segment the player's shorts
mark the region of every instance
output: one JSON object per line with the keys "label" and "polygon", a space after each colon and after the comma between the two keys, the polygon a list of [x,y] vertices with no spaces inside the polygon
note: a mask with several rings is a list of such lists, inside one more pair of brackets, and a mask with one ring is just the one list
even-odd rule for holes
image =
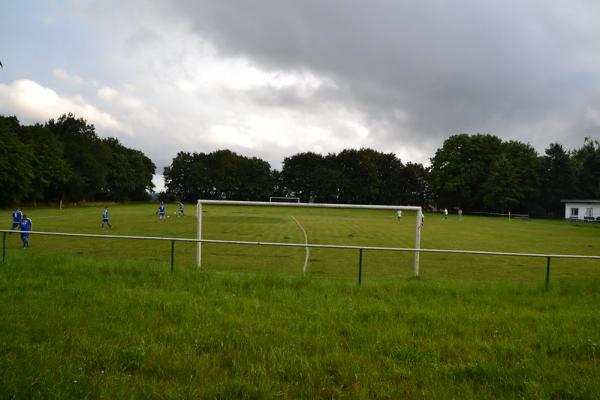
{"label": "player's shorts", "polygon": [[165,213],[159,213],[159,217],[162,218],[164,218],[165,217]]}
{"label": "player's shorts", "polygon": [[109,219],[107,218],[103,218],[102,221],[103,222],[105,223],[109,221]]}
{"label": "player's shorts", "polygon": [[11,229],[15,229],[15,228],[19,227],[20,223],[21,222],[12,222],[12,224]]}

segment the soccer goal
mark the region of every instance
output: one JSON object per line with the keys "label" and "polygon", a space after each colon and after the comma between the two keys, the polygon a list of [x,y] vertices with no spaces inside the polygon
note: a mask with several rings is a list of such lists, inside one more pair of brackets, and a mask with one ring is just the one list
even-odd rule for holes
{"label": "soccer goal", "polygon": [[[234,206],[253,206],[276,207],[292,207],[303,208],[358,209],[385,210],[392,210],[396,212],[399,210],[416,212],[415,231],[415,243],[414,262],[414,275],[419,277],[419,262],[421,233],[423,217],[422,208],[418,206],[379,205],[330,204],[326,203],[301,203],[279,202],[271,201],[269,202],[249,201],[209,200],[198,200],[197,205],[197,240],[197,269],[202,267],[202,241],[203,205]],[[389,218],[395,218],[395,214]],[[386,235],[383,231],[381,235]]]}
{"label": "soccer goal", "polygon": [[271,203],[275,202],[275,203],[279,202],[294,203],[300,203],[300,198],[298,197],[281,197],[273,196],[269,198],[269,202]]}

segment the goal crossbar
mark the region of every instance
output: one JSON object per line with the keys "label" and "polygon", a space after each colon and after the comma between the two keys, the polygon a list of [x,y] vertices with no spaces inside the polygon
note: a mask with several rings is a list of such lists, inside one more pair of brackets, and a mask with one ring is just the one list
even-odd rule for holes
{"label": "goal crossbar", "polygon": [[279,202],[253,201],[215,200],[198,200],[197,205],[197,217],[198,221],[197,240],[197,268],[201,268],[202,264],[201,250],[202,240],[202,209],[203,205],[230,205],[253,206],[275,206],[286,207],[309,208],[330,208],[353,209],[397,210],[416,211],[414,266],[414,275],[419,277],[419,262],[422,221],[422,208],[418,206],[384,205],[337,204],[325,203],[301,203]]}

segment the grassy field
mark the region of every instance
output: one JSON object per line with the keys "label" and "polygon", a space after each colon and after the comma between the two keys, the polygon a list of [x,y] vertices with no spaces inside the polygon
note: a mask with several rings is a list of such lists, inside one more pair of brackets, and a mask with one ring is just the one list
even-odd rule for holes
{"label": "grassy field", "polygon": [[[597,261],[554,261],[550,289],[544,290],[545,260],[478,256],[422,255],[422,278],[412,279],[412,256],[408,254],[366,252],[364,261],[365,275],[361,288],[356,283],[357,251],[323,250],[312,252],[307,275],[301,275],[304,249],[211,245],[204,247],[204,271],[194,270],[194,246],[177,244],[175,273],[170,274],[170,243],[62,238],[32,236],[30,249],[20,249],[18,233],[8,236],[7,260],[0,267],[0,398],[393,398],[521,398],[576,399],[597,398],[600,391],[600,266]],[[310,242],[411,247],[414,241],[414,215],[407,213],[400,223],[392,212],[345,210],[307,210],[207,207],[203,226],[205,238],[302,242],[304,237],[291,215],[305,227]],[[599,255],[600,227],[559,221],[519,220],[473,217],[443,219],[437,215],[426,215],[422,247]],[[191,237],[196,233],[193,215],[158,223],[153,204],[110,207],[114,234]],[[59,210],[43,209],[30,211],[35,230],[99,233],[101,207]]]}
{"label": "grassy field", "polygon": [[[203,237],[207,239],[233,239],[238,240],[303,243],[304,237],[294,218],[305,228],[310,243],[374,246],[415,247],[415,213],[405,212],[402,220],[397,222],[394,211],[366,210],[274,208],[260,207],[204,206]],[[600,255],[600,225],[570,223],[565,221],[516,219],[465,216],[461,221],[454,215],[445,220],[441,215],[427,214],[420,247],[432,248],[563,254]],[[170,206],[168,222],[159,222],[152,203],[109,207],[114,230],[100,230],[101,207],[32,210],[30,214],[34,224],[34,230],[81,233],[178,237],[194,238],[196,234],[195,206],[187,205],[187,217],[179,218],[174,215],[175,206]],[[424,279],[442,279],[527,282],[544,280],[546,260],[541,259],[422,253],[421,258],[421,274]],[[30,248],[24,251],[38,255],[70,255],[103,260],[131,260],[152,262],[170,266],[171,243],[108,239],[92,239],[32,236]],[[298,274],[302,272],[305,253],[304,248],[259,247],[215,244],[204,244],[203,249],[203,266],[214,271],[256,271]],[[358,250],[312,249],[307,270],[310,275],[356,280],[358,265]],[[368,280],[406,279],[413,274],[413,255],[409,253],[365,251],[363,257],[363,279]],[[585,278],[597,276],[598,261],[552,260],[552,280],[573,277]],[[195,264],[195,244],[177,243],[175,250],[175,268],[193,269]],[[19,235],[10,235],[7,241],[7,255],[11,257],[22,252]]]}
{"label": "grassy field", "polygon": [[348,281],[264,273],[251,274],[181,271],[171,274],[162,266],[148,263],[87,261],[71,256],[31,256],[11,258],[0,270],[0,398],[223,398],[459,398],[463,399],[506,398],[596,398],[600,390],[600,302],[599,279],[560,282],[545,291],[540,284],[488,283],[407,279],[400,282],[371,282],[360,287]]}

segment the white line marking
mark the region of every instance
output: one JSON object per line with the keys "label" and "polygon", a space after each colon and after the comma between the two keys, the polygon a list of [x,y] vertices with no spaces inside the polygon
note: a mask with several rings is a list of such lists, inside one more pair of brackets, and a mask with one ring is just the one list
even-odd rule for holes
{"label": "white line marking", "polygon": [[91,214],[91,212],[89,213],[85,213],[71,214],[65,215],[47,216],[41,216],[35,218],[37,219],[42,219],[61,218],[68,218],[76,216],[89,215]]}
{"label": "white line marking", "polygon": [[[310,249],[309,247],[305,247],[305,258],[303,268],[303,273],[305,273],[307,268],[308,262],[310,255]],[[294,216],[290,216],[302,231],[304,235],[305,244],[308,244],[308,239],[307,234],[304,228]]]}

